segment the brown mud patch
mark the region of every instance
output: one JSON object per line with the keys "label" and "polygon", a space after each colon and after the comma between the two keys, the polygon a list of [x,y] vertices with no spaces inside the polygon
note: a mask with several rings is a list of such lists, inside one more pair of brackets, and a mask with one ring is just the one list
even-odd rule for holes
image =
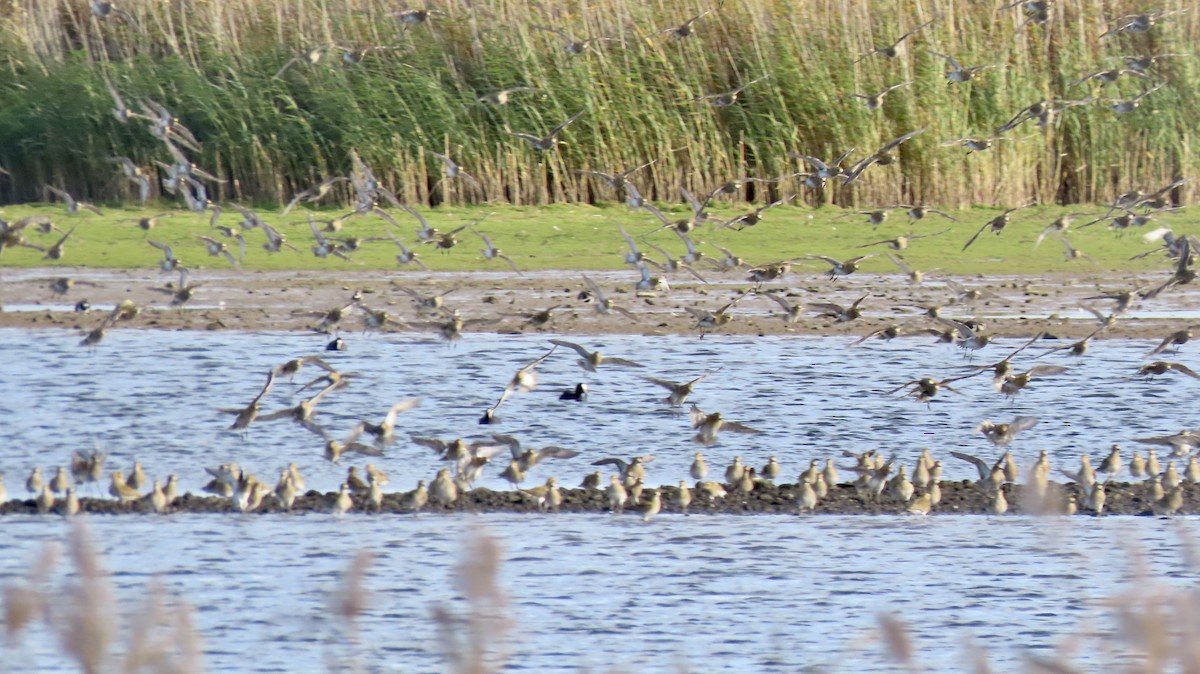
{"label": "brown mud patch", "polygon": [[[191,278],[198,286],[192,299],[181,307],[169,307],[170,296],[151,289],[164,287],[173,275],[144,270],[52,269],[6,270],[0,290],[0,327],[60,328],[87,331],[99,326],[107,311],[102,309],[129,298],[144,309],[138,318],[115,327],[184,330],[311,331],[321,320],[312,314],[347,305],[354,292],[361,291],[364,306],[384,311],[407,325],[381,329],[388,332],[437,332],[414,324],[445,320],[445,315],[420,312],[400,285],[429,296],[449,291],[444,302],[466,319],[494,319],[494,324],[466,329],[505,334],[540,332],[572,334],[688,334],[860,336],[895,325],[906,335],[943,326],[924,316],[922,306],[942,306],[942,317],[984,320],[987,333],[1015,338],[1045,331],[1050,338],[1079,339],[1098,325],[1079,305],[1087,304],[1108,315],[1114,302],[1086,299],[1095,295],[1158,283],[1162,274],[1137,276],[1117,273],[1047,274],[1034,277],[958,277],[959,284],[997,296],[968,303],[955,298],[950,288],[935,279],[915,287],[894,276],[859,274],[832,280],[821,274],[794,272],[759,289],[778,293],[792,303],[831,302],[847,305],[864,296],[862,318],[842,324],[808,311],[796,324],[782,320],[778,305],[768,297],[748,295],[729,310],[733,320],[712,330],[701,330],[688,308],[714,312],[755,286],[742,272],[710,275],[708,284],[682,274],[672,277],[670,292],[647,293],[634,290],[634,272],[587,272],[616,305],[633,313],[633,318],[616,312],[602,313],[579,297],[585,285],[580,272],[544,271],[519,275],[509,272],[273,272],[197,271]],[[1186,287],[1170,289],[1154,300],[1140,302],[1102,335],[1106,337],[1159,338],[1182,323],[1193,322],[1200,311],[1200,292]],[[336,330],[346,337],[365,329],[364,312],[350,311]],[[61,276],[83,281],[61,296],[50,290],[50,283]],[[555,306],[551,319],[538,325],[531,317]],[[71,310],[82,299],[97,308],[81,314]]]}

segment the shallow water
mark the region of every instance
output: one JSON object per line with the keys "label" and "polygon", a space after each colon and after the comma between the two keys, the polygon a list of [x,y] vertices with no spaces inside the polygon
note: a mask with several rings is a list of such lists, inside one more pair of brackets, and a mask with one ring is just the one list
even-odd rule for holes
{"label": "shallow water", "polygon": [[[1136,588],[1132,553],[1139,550],[1150,576],[1168,587],[1195,587],[1198,571],[1185,565],[1180,547],[1182,521],[1120,518],[1035,521],[1027,518],[755,517],[664,516],[652,522],[606,516],[377,516],[336,520],[331,516],[90,517],[88,526],[116,586],[123,616],[135,610],[149,580],[160,578],[170,595],[193,604],[209,671],[325,671],[324,661],[356,655],[366,671],[403,672],[446,669],[430,610],[435,603],[465,609],[451,577],[471,522],[481,523],[503,543],[500,583],[510,598],[508,614],[514,621],[512,670],[670,672],[681,663],[699,672],[796,672],[812,666],[835,672],[896,671],[872,633],[880,612],[895,612],[910,624],[919,659],[928,664],[966,663],[965,639],[972,639],[989,651],[993,663],[1009,670],[1026,653],[1045,655],[1086,623],[1103,633],[1113,627],[1101,600]],[[375,554],[365,585],[370,597],[357,646],[349,647],[339,624],[327,617],[329,598],[360,547]],[[18,516],[4,523],[11,544],[0,558],[0,585],[25,571],[41,541],[66,538],[62,521]],[[38,626],[5,659],[7,671],[69,671],[46,628]],[[1075,660],[1092,671],[1113,657],[1085,646]],[[63,585],[61,567],[50,585]]]}
{"label": "shallow water", "polygon": [[[317,408],[316,422],[340,439],[361,419],[379,421],[392,403],[413,395],[424,399],[420,407],[398,417],[396,445],[373,463],[391,474],[393,489],[408,489],[443,466],[434,453],[410,443],[407,435],[482,439],[494,431],[515,435],[529,446],[559,445],[582,451],[577,459],[547,462],[530,473],[530,485],[555,474],[562,485],[577,485],[598,458],[654,454],[646,484],[675,483],[686,476],[694,451],[702,448],[714,470],[740,455],[746,464],[760,466],[774,453],[789,482],[814,459],[873,448],[909,464],[926,445],[944,462],[946,480],[973,477],[971,465],[946,456],[951,448],[993,458],[1000,453],[973,430],[981,420],[1007,421],[1016,415],[1040,415],[1040,424],[1018,437],[1011,449],[1023,468],[1046,448],[1057,466],[1074,468],[1082,451],[1097,456],[1115,442],[1134,447],[1133,438],[1178,432],[1195,421],[1185,402],[1200,393],[1200,381],[1175,373],[1148,379],[1133,374],[1153,342],[1103,339],[1080,360],[1057,354],[1033,361],[1039,343],[1016,359],[1018,369],[1045,362],[1069,365],[1065,374],[1036,380],[1012,401],[992,391],[989,373],[954,385],[963,395],[944,392],[929,406],[882,393],[920,376],[950,377],[968,371],[962,350],[921,338],[871,340],[851,349],[852,338],[632,336],[576,337],[584,345],[641,362],[645,368],[603,367],[589,374],[575,364],[576,354],[562,347],[540,367],[542,385],[535,392],[513,395],[500,409],[501,423],[489,427],[476,424],[483,410],[494,403],[516,369],[548,350],[547,336],[471,334],[451,346],[425,335],[344,334],[350,350],[322,355],[340,371],[362,373],[348,388],[332,393]],[[304,334],[115,330],[94,351],[78,346],[79,336],[68,331],[0,330],[0,413],[5,414],[7,443],[0,449],[0,466],[12,485],[36,464],[46,471],[67,463],[72,451],[98,444],[110,453],[108,469],[127,469],[136,456],[152,478],[178,473],[182,489],[196,491],[207,479],[202,467],[234,461],[271,483],[286,462],[296,461],[313,489],[335,491],[347,468],[322,460],[322,439],[287,420],[254,424],[245,435],[224,430],[233,419],[217,409],[243,407],[255,396],[270,368],[293,357],[321,352],[327,336]],[[640,379],[644,374],[680,381],[721,369],[696,387],[693,402],[762,431],[759,435],[721,433],[717,446],[698,448],[686,416],[658,402],[667,392]],[[307,366],[290,385],[283,380],[263,403],[263,412],[294,406],[298,387],[321,373]],[[985,365],[1005,357],[1022,340],[1002,340],[974,358]],[[558,401],[559,392],[586,381],[592,393],[584,404]],[[503,490],[500,464],[479,484]],[[1189,361],[1188,346],[1176,359]]]}
{"label": "shallow water", "polygon": [[[645,525],[635,517],[489,515],[478,518],[505,541],[502,583],[511,594],[517,627],[514,664],[521,669],[664,671],[683,661],[697,671],[794,671],[819,664],[834,672],[886,669],[880,644],[863,644],[880,611],[897,611],[915,626],[918,648],[932,662],[963,659],[962,638],[973,634],[1002,662],[1013,662],[1027,647],[1043,651],[1097,611],[1094,601],[1122,590],[1131,574],[1122,549],[1145,548],[1154,576],[1191,585],[1171,522],[1145,518],[1081,518],[1059,522],[958,516],[920,520],[884,517],[666,516]],[[790,482],[810,459],[875,448],[910,465],[924,445],[945,461],[947,480],[973,477],[971,467],[946,455],[956,448],[991,459],[1000,453],[973,431],[979,421],[1037,413],[1043,421],[1014,442],[1012,450],[1024,468],[1045,448],[1059,467],[1075,467],[1080,451],[1099,457],[1111,443],[1182,430],[1194,419],[1184,401],[1195,398],[1200,382],[1178,375],[1146,380],[1132,375],[1151,342],[1104,339],[1079,361],[1057,355],[1035,361],[1021,354],[1019,368],[1043,361],[1068,364],[1068,373],[1038,381],[1011,402],[993,392],[987,375],[958,383],[963,395],[946,394],[929,406],[881,393],[920,376],[953,377],[967,366],[959,349],[916,338],[849,346],[851,338],[605,337],[572,339],[646,364],[643,370],[604,368],[589,376],[561,349],[542,365],[542,387],[505,402],[497,427],[475,424],[518,368],[546,351],[546,336],[470,335],[451,346],[422,335],[346,335],[349,351],[322,354],[340,370],[363,376],[321,403],[316,420],[341,437],[361,418],[378,421],[391,403],[410,395],[424,398],[421,407],[399,417],[397,444],[372,462],[391,473],[390,490],[407,490],[443,466],[431,452],[407,442],[407,434],[481,439],[493,431],[515,434],[530,446],[554,444],[581,450],[582,457],[538,465],[527,485],[555,474],[563,485],[576,485],[597,458],[653,453],[647,483],[674,483],[685,477],[695,449],[686,417],[656,402],[665,392],[639,379],[643,373],[680,381],[720,367],[693,395],[700,407],[763,430],[761,435],[720,434],[720,444],[704,449],[715,474],[735,455],[756,466],[777,455]],[[334,625],[319,617],[355,550],[365,547],[378,555],[367,584],[374,594],[357,651],[371,671],[425,671],[442,667],[429,607],[455,595],[450,578],[468,519],[462,516],[351,516],[339,521],[329,516],[136,516],[91,518],[90,525],[123,597],[134,597],[154,574],[196,607],[210,671],[322,671],[324,658],[347,653]],[[255,395],[269,368],[295,356],[320,352],[328,337],[303,334],[114,330],[94,352],[78,346],[75,332],[0,329],[0,411],[7,424],[0,460],[12,497],[35,463],[46,473],[96,442],[110,453],[108,469],[127,469],[137,456],[153,479],[177,472],[183,490],[197,491],[207,478],[202,468],[234,460],[269,483],[287,462],[296,461],[312,488],[334,491],[351,461],[335,466],[321,459],[321,439],[287,421],[254,424],[246,435],[223,431],[230,421],[217,407],[242,407]],[[0,584],[25,571],[41,541],[61,539],[66,528],[57,518],[5,517]],[[22,646],[22,672],[64,669],[53,639],[40,628]],[[292,386],[282,382],[263,405],[267,411],[296,404],[295,387],[320,373],[305,368]],[[586,380],[593,393],[586,403],[559,402],[558,392]],[[1003,340],[975,358],[983,364],[1002,359],[1020,340]],[[479,484],[504,490],[496,465]]]}

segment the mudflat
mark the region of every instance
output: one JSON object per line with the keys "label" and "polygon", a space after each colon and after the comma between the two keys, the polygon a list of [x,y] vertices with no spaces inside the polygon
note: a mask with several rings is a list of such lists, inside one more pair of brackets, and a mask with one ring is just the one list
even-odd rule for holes
{"label": "mudflat", "polygon": [[[669,289],[637,290],[633,271],[586,272],[604,296],[590,294],[582,272],[513,272],[206,271],[189,300],[180,306],[171,306],[174,275],[145,270],[51,269],[5,270],[0,287],[0,326],[91,330],[100,324],[108,308],[128,298],[143,309],[137,319],[121,322],[114,329],[309,331],[318,329],[325,312],[350,305],[356,292],[362,307],[385,312],[395,321],[375,330],[436,332],[451,314],[421,309],[409,291],[426,297],[444,294],[444,306],[468,322],[463,332],[598,334],[693,334],[863,336],[895,326],[901,335],[934,338],[932,330],[944,331],[947,326],[925,315],[936,306],[942,318],[982,320],[986,333],[1001,337],[1023,337],[1045,330],[1047,339],[1078,339],[1092,333],[1113,312],[1117,302],[1098,298],[1162,283],[1168,272],[1060,272],[1036,275],[955,277],[952,282],[933,276],[916,286],[900,275],[855,274],[834,279],[811,271],[791,272],[774,283],[756,284],[742,271],[705,274],[705,282],[681,272],[666,277]],[[1200,294],[1190,286],[1178,286],[1117,316],[1097,338],[1161,338],[1200,314]],[[367,312],[350,306],[339,323],[319,330],[347,334],[366,329]],[[823,316],[818,302],[848,307],[861,297],[861,317],[846,322]],[[76,282],[65,294],[53,291],[50,284],[66,277]],[[802,307],[795,322],[786,319],[783,303]],[[80,313],[73,307],[84,300],[94,309]],[[722,315],[729,319],[705,320],[705,316]],[[613,308],[603,309],[600,299],[607,299]]]}

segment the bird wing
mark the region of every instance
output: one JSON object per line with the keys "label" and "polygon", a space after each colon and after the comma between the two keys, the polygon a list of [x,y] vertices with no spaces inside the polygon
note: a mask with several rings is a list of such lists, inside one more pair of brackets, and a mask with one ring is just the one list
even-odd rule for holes
{"label": "bird wing", "polygon": [[586,112],[586,110],[582,110],[562,123],[553,128],[546,136],[548,138],[553,138]]}
{"label": "bird wing", "polygon": [[578,451],[556,446],[548,446],[537,450],[536,455],[541,459],[547,458],[564,459],[574,458],[579,455]]}
{"label": "bird wing", "polygon": [[522,456],[522,452],[521,444],[518,439],[510,435],[500,434],[493,434],[492,439],[509,449],[513,459],[518,459]]}
{"label": "bird wing", "polygon": [[868,333],[851,343],[851,346],[855,346],[861,343],[886,331],[886,328],[884,328]]}
{"label": "bird wing", "polygon": [[1038,365],[1031,368],[1026,373],[1031,376],[1048,376],[1058,374],[1067,371],[1068,367],[1057,365]]}
{"label": "bird wing", "polygon": [[622,459],[616,458],[606,458],[594,462],[590,465],[598,466],[603,465],[615,465],[619,471],[623,473],[626,472],[629,464]]}
{"label": "bird wing", "polygon": [[420,404],[422,398],[416,397],[412,397],[398,402],[391,407],[386,417],[386,423],[393,426],[398,414],[411,410]]}
{"label": "bird wing", "polygon": [[667,380],[647,376],[642,379],[668,390],[673,390],[680,384]]}
{"label": "bird wing", "polygon": [[824,261],[834,266],[841,266],[841,261],[827,256],[821,255],[809,255],[805,257],[808,259],[819,259]]}
{"label": "bird wing", "polygon": [[376,447],[356,442],[345,443],[342,449],[346,452],[355,452],[363,455],[372,456],[384,456],[383,451]]}
{"label": "bird wing", "polygon": [[[1008,355],[1004,360],[1009,360],[1011,359],[1045,336],[1045,331],[1040,331],[1029,340],[1021,346]],[[1056,366],[1047,366],[1051,368]],[[1031,374],[1033,373],[1031,369]]]}
{"label": "bird wing", "polygon": [[663,214],[661,210],[649,203],[643,203],[641,208],[649,212],[657,218],[662,224],[664,228],[672,226],[671,221]]}
{"label": "bird wing", "polygon": [[738,422],[727,421],[723,421],[721,428],[722,430],[740,433],[756,434],[762,432],[758,430]]}
{"label": "bird wing", "polygon": [[786,312],[791,312],[793,308],[793,305],[785,299],[772,292],[763,292],[762,295],[771,299],[777,303]]}
{"label": "bird wing", "polygon": [[435,438],[427,438],[413,435],[409,437],[414,443],[427,448],[432,449],[440,453],[444,453],[449,444],[442,440]]}
{"label": "bird wing", "polygon": [[306,356],[301,358],[302,364],[310,364],[315,365],[328,372],[336,372],[335,368],[334,368],[318,356],[312,355],[314,356]]}
{"label": "bird wing", "polygon": [[1173,362],[1168,364],[1168,368],[1179,372],[1194,378],[1200,379],[1200,376],[1190,368],[1180,363]]}
{"label": "bird wing", "polygon": [[697,216],[702,212],[704,207],[689,190],[681,186],[679,191]]}
{"label": "bird wing", "polygon": [[337,388],[337,383],[331,383],[325,387],[311,398],[309,400],[310,405],[315,407],[323,398]]}
{"label": "bird wing", "polygon": [[[874,153],[875,157],[886,153],[903,143],[924,132],[927,128],[920,128],[904,134],[889,141]],[[905,86],[901,84],[892,87],[887,90],[889,91],[900,86]]]}
{"label": "bird wing", "polygon": [[921,382],[918,380],[912,380],[893,389],[884,392],[885,395],[889,395],[898,392],[903,389],[919,384]]}
{"label": "bird wing", "polygon": [[171,247],[158,241],[148,240],[149,244],[163,252],[167,260],[172,260],[174,257]]}
{"label": "bird wing", "polygon": [[505,130],[504,133],[510,136],[524,140],[531,143],[540,143],[543,138],[530,134],[522,133]]}
{"label": "bird wing", "polygon": [[1038,423],[1039,418],[1035,416],[1017,416],[1010,424],[1010,429],[1013,434],[1030,429]]}
{"label": "bird wing", "polygon": [[961,250],[964,251],[972,245],[985,230],[989,227],[991,223],[989,222],[983,225],[966,243]]}
{"label": "bird wing", "polygon": [[265,384],[258,394],[253,400],[250,405],[252,406],[258,403],[272,388],[275,378],[275,373],[273,369],[267,373],[267,380]]}
{"label": "bird wing", "polygon": [[[622,358],[610,357],[604,357],[604,363],[627,367],[644,367],[643,365],[634,361]],[[1194,376],[1197,376],[1193,373]]]}
{"label": "bird wing", "polygon": [[472,445],[471,454],[476,458],[485,460],[489,460],[493,458],[498,454],[509,449],[508,445],[500,444],[482,444],[480,445]]}
{"label": "bird wing", "polygon": [[[606,298],[603,292],[596,283],[589,278],[586,274],[581,274],[590,291],[594,294],[597,301],[600,302],[604,302]],[[581,348],[575,345],[570,348],[574,348],[586,357],[588,354],[578,350]]]}
{"label": "bird wing", "polygon": [[837,314],[841,314],[845,313],[846,309],[840,305],[835,303],[821,302],[815,303],[805,303],[806,308],[813,310],[818,310]]}
{"label": "bird wing", "polygon": [[810,164],[819,171],[829,171],[831,168],[818,158],[806,155],[793,155]]}
{"label": "bird wing", "polygon": [[562,30],[550,27],[538,25],[531,25],[530,27],[534,29],[541,30],[554,33],[554,34],[558,35],[569,42],[574,42],[573,38]]}
{"label": "bird wing", "polygon": [[637,254],[639,252],[635,242],[633,239],[624,228],[623,225],[618,224],[619,229],[623,237],[633,253]]}
{"label": "bird wing", "polygon": [[976,337],[975,331],[965,324],[954,320],[939,317],[934,319],[946,326],[957,330],[964,339],[970,339]]}
{"label": "bird wing", "polygon": [[957,451],[950,451],[951,456],[972,463],[977,469],[981,480],[990,476],[991,470],[990,465],[978,458],[972,455]]}
{"label": "bird wing", "polygon": [[550,339],[549,341],[553,344],[572,349],[586,359],[591,357],[591,353],[585,348],[580,345],[560,339]]}

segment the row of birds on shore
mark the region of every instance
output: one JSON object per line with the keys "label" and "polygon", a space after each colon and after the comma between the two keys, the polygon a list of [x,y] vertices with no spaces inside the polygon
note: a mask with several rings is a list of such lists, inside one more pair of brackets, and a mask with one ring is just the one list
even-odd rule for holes
{"label": "row of birds on shore", "polygon": [[[897,503],[909,513],[925,515],[936,509],[942,499],[942,464],[926,447],[915,462],[910,476],[906,466],[873,450],[861,453],[842,451],[842,456],[855,459],[854,465],[836,465],[834,459],[812,460],[792,485],[779,485],[793,490],[798,512],[813,513],[834,488],[846,486],[863,502]],[[693,489],[706,504],[724,498],[741,498],[765,485],[776,485],[784,470],[774,455],[759,469],[743,464],[739,455],[724,469],[722,481],[709,481],[709,467],[702,452],[696,452],[688,473],[695,485],[681,479],[677,486],[646,487],[647,467],[654,457],[606,458],[591,462],[596,466],[614,466],[617,472],[606,479],[601,469],[585,476],[578,489],[602,492],[613,513],[635,506],[649,520],[662,509],[662,494],[676,510],[686,514],[693,501]],[[1182,474],[1171,459],[1162,467],[1154,448],[1144,457],[1136,451],[1126,466],[1119,445],[1114,445],[1096,468],[1086,453],[1081,455],[1078,471],[1059,470],[1060,475],[1080,488],[1087,511],[1103,515],[1107,486],[1127,470],[1130,479],[1144,479],[1151,508],[1158,515],[1176,514],[1183,506],[1185,486],[1200,484],[1200,462],[1191,455]],[[270,496],[281,510],[290,511],[307,486],[295,462],[286,465],[273,489],[232,462],[205,469],[211,478],[202,491],[229,500],[239,512],[256,512]],[[70,467],[59,467],[48,480],[36,466],[25,481],[26,491],[33,496],[38,512],[71,516],[81,511],[76,486],[102,481],[106,454],[99,451],[73,453]],[[179,494],[176,475],[151,483],[137,459],[128,473],[112,470],[108,493],[121,503],[135,503],[145,512],[168,513]],[[1026,474],[1021,506],[1025,512],[1076,514],[1075,495],[1050,480],[1054,473],[1045,450]],[[950,451],[952,457],[970,464],[979,471],[974,486],[988,496],[988,511],[999,516],[1009,509],[1004,487],[1021,482],[1021,472],[1010,451],[991,463],[961,451]],[[351,465],[330,510],[339,516],[354,507],[354,498],[360,499],[358,509],[381,511],[388,475],[368,462],[363,473]],[[420,479],[415,489],[400,494],[402,505],[417,513],[429,505],[449,507],[473,489],[469,481],[443,467],[429,484]],[[506,471],[502,476],[542,511],[557,512],[565,500],[557,480],[551,475],[541,486],[520,488],[522,476]],[[854,473],[856,479],[843,485],[840,471]],[[9,499],[0,473],[0,504]]]}
{"label": "row of birds on shore", "polygon": [[[687,273],[694,279],[709,260],[723,269],[744,271],[755,292],[743,292],[719,308],[688,307],[701,334],[715,330],[735,318],[734,308],[757,296],[779,307],[784,320],[794,322],[806,311],[846,324],[862,317],[864,297],[847,306],[829,302],[792,303],[784,292],[761,291],[763,283],[782,282],[792,265],[802,260],[818,260],[828,264],[831,280],[857,272],[870,254],[843,260],[816,254],[751,267],[726,250],[720,259],[701,249],[694,233],[715,220],[707,212],[714,200],[739,193],[749,184],[779,182],[778,177],[738,177],[714,188],[701,200],[682,188],[680,192],[691,210],[683,219],[672,219],[644,199],[632,177],[645,166],[589,175],[606,182],[627,205],[647,212],[655,221],[655,231],[670,230],[688,251],[677,259],[664,251],[665,262],[649,259],[639,248],[638,240],[619,228],[628,249],[624,261],[640,271],[637,292],[667,292],[665,272]],[[262,230],[268,253],[291,247],[279,229],[267,224],[261,215],[234,204],[243,218],[236,228],[220,224],[221,208],[208,198],[207,186],[221,178],[197,166],[188,155],[200,149],[200,141],[171,111],[151,100],[138,100],[131,109],[110,82],[116,120],[146,122],[149,133],[161,141],[172,162],[161,162],[158,167],[166,176],[163,189],[177,192],[191,212],[212,212],[209,228],[217,231],[196,236],[210,254],[241,265],[246,230]],[[345,439],[332,437],[312,420],[317,404],[353,379],[328,367],[312,385],[320,388],[297,405],[257,415],[276,378],[289,374],[277,368],[268,374],[267,383],[247,407],[233,409],[235,430],[245,430],[252,422],[290,419],[323,438],[326,457],[336,461],[346,452],[377,456],[395,435],[396,416],[420,403],[415,397],[396,402],[381,422],[360,422]],[[316,202],[345,187],[355,216],[372,215],[388,221],[390,227],[400,228],[385,206],[411,213],[422,225],[418,239],[448,251],[474,223],[446,232],[434,231],[417,211],[401,203],[393,191],[385,188],[355,150],[349,150],[350,175],[332,177],[295,196],[290,206]],[[812,189],[852,184],[874,166],[886,166],[896,161],[901,147],[925,131],[919,128],[901,134],[856,162],[848,163],[852,150],[833,160],[806,154],[796,156],[810,170],[793,176]],[[1173,209],[1172,192],[1183,183],[1183,179],[1118,196],[1108,210],[1090,223],[1106,222],[1115,229],[1146,225],[1154,214]],[[1174,260],[1172,275],[1160,285],[1113,293],[1117,307],[1090,338],[1115,321],[1126,305],[1193,281],[1192,256],[1196,242],[1167,232],[1161,233],[1162,251]],[[563,458],[535,449],[523,468],[521,459],[530,451],[493,439],[481,453],[465,442],[429,439],[446,458],[456,461],[456,477],[465,478],[476,462],[508,451],[521,474],[542,458]],[[1035,379],[1063,373],[1065,365],[1035,365],[1023,371],[1015,370],[1010,357],[990,367],[997,392],[1013,396]],[[368,237],[332,237],[326,229],[338,229],[332,220],[322,229],[310,213],[307,220],[314,255],[349,259]],[[930,316],[941,335],[972,354],[990,345],[991,337],[977,322]],[[333,310],[320,312],[317,329],[334,332],[348,312],[359,311],[369,325],[400,327],[406,323],[367,307],[361,297]],[[755,429],[694,407],[689,417],[696,442],[707,445],[715,443],[721,429],[753,433]],[[159,267],[179,274],[179,284],[173,290],[172,304],[185,305],[195,287],[180,259],[167,243],[147,240],[164,255]],[[1009,423],[982,422],[977,431],[996,446],[1006,446],[1037,423],[1035,417],[1018,417]],[[942,390],[954,392],[959,376],[915,379],[893,390],[928,403]],[[433,309],[443,320],[425,322],[451,341],[466,328],[488,325],[494,318],[466,319],[442,305]],[[587,113],[581,110],[546,134],[509,133],[539,152],[551,152],[568,127]],[[1051,124],[1061,101],[1041,101],[1017,113],[1005,126],[1008,132],[1027,122]],[[131,302],[122,302],[84,340],[84,345],[95,346],[109,328],[135,319],[139,308]],[[637,313],[612,301],[598,284],[583,276],[585,296],[600,313],[612,312],[633,317]],[[792,195],[730,220],[716,221],[714,228],[753,229],[768,209],[788,203]],[[37,246],[24,239],[25,229],[42,227],[42,223],[6,224],[0,229],[0,248]],[[1083,257],[1065,238],[1074,218],[1068,213],[1043,230],[1040,238],[1051,236],[1062,240],[1071,260]],[[694,102],[720,108],[735,104],[744,90],[761,79],[729,91],[698,97]],[[507,397],[530,388],[519,371],[496,404],[485,411],[481,421],[492,423]],[[1023,204],[988,222],[964,244],[964,250],[975,244],[984,232],[1002,233]],[[151,174],[127,159],[114,158],[126,178],[142,192]],[[1159,360],[1141,367],[1147,375],[1174,373],[1196,377],[1195,371],[1180,363]],[[956,84],[972,79],[981,71],[963,67],[948,54],[937,54],[948,63],[947,78]],[[574,350],[593,370],[602,365],[600,354],[578,344],[555,339],[553,346]],[[69,215],[96,210],[92,204],[47,186],[65,204]],[[475,179],[446,154],[442,156],[446,181]],[[897,253],[922,236],[907,235],[863,245],[885,245]],[[880,226],[887,220],[888,208],[857,212],[868,225]],[[888,257],[917,284],[923,276],[896,254]],[[918,205],[905,205],[908,217],[917,222],[937,210]],[[417,257],[393,235],[402,252],[397,262],[417,265]],[[965,138],[954,141],[972,151],[986,151],[986,144]],[[892,338],[905,332],[900,328],[888,328],[864,337]],[[56,249],[59,261],[74,227],[44,253]],[[1142,32],[1140,20],[1131,20],[1115,33]],[[1106,85],[1107,76],[1097,72],[1080,82]],[[1112,80],[1147,80],[1144,76],[1118,72]],[[1088,342],[1086,338],[1070,347],[1072,355],[1082,355]],[[476,232],[495,255],[499,260],[500,253],[482,233]],[[154,226],[153,217],[137,224],[148,231]],[[529,377],[549,353],[535,361],[526,373]],[[376,437],[372,444],[359,441],[365,434]],[[252,494],[266,488],[250,487],[241,491]],[[1146,21],[1146,30],[1166,16]],[[624,364],[608,358],[609,365],[637,367]],[[887,57],[887,49],[870,54]],[[47,222],[46,235],[56,231]],[[249,482],[240,476],[228,482]],[[1152,57],[1147,71],[1158,61]]]}

